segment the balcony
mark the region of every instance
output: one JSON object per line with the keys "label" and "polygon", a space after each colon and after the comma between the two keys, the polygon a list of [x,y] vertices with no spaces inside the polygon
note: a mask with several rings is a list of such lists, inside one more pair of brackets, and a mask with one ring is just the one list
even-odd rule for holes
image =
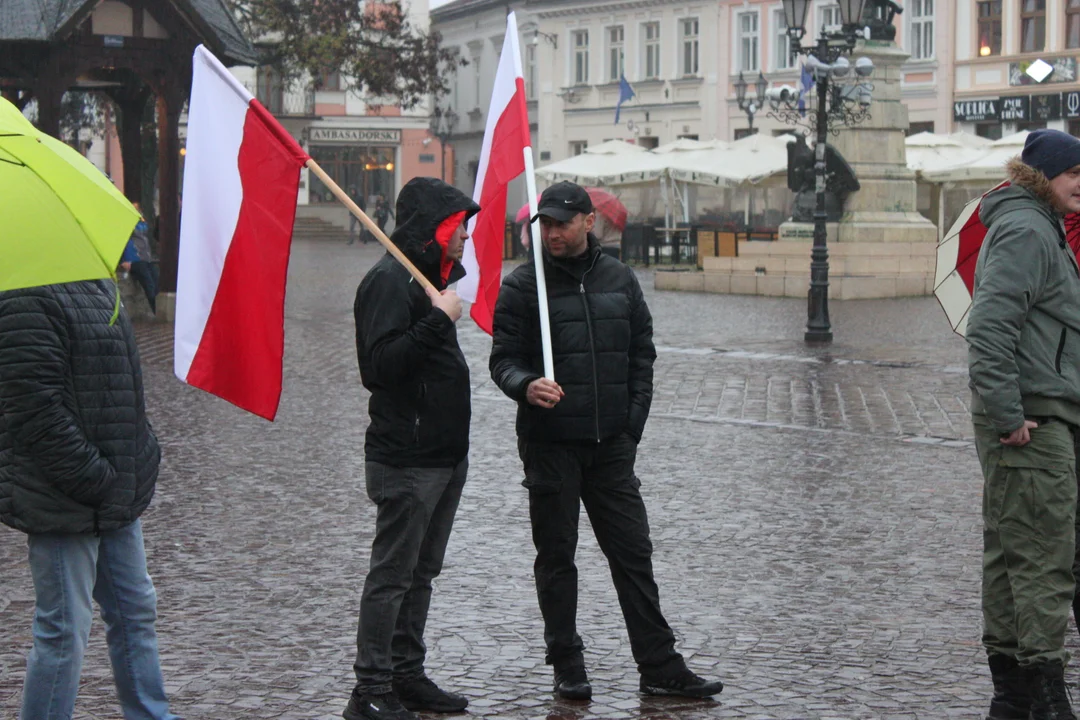
{"label": "balcony", "polygon": [[280,117],[310,117],[315,115],[315,92],[314,87],[310,85],[296,90],[286,90],[283,86],[276,84],[270,86],[260,83],[258,88],[247,87],[273,115]]}

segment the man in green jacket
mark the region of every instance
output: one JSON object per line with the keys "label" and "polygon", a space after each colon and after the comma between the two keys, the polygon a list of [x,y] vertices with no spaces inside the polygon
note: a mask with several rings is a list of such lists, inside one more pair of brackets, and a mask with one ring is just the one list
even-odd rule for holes
{"label": "man in green jacket", "polygon": [[1073,433],[1080,424],[1080,269],[1064,237],[1063,214],[1080,211],[1080,141],[1060,131],[1038,130],[1029,135],[1022,154],[1006,167],[1012,185],[989,194],[981,203],[981,218],[989,230],[977,261],[972,307],[967,328],[972,411],[978,453],[984,476],[983,637],[994,684],[989,720],[1026,720],[1075,719],[1066,691],[1064,637],[1074,591],[1073,567],[1077,491]]}

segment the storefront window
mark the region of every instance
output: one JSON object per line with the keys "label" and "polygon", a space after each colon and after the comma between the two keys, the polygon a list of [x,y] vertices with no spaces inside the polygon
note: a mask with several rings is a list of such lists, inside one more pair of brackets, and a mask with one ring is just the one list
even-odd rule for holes
{"label": "storefront window", "polygon": [[1047,122],[1033,121],[1023,122],[1017,123],[1017,132],[1026,131],[1032,131],[1040,129],[1045,129],[1047,126]]}
{"label": "storefront window", "polygon": [[1068,121],[1068,132],[1075,137],[1080,137],[1080,119],[1074,119]]}
{"label": "storefront window", "polygon": [[[391,147],[312,145],[310,155],[327,173],[336,182],[360,204],[370,210],[375,196],[380,195],[392,203],[394,199],[394,175],[395,149]],[[337,202],[327,187],[312,174],[309,203],[314,204],[324,204]]]}
{"label": "storefront window", "polygon": [[977,123],[975,127],[977,136],[986,138],[992,140],[997,140],[1002,138],[1002,125],[998,122],[991,122],[987,123]]}

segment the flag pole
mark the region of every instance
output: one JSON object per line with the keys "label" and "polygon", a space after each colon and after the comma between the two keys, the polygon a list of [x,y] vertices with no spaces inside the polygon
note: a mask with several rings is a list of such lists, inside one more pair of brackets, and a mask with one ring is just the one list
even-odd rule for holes
{"label": "flag pole", "polygon": [[544,369],[544,377],[554,381],[553,355],[545,271],[543,266],[541,227],[537,216],[538,206],[534,166],[531,146],[524,147],[526,189],[530,211],[530,218],[537,218],[531,222],[532,235],[529,249],[532,251],[535,269]]}
{"label": "flag pole", "polygon": [[[530,210],[532,234],[530,246],[534,260],[545,379],[555,381],[549,310],[544,266],[543,262],[541,228],[537,214],[538,202],[531,138],[527,125],[524,129],[524,144],[523,153],[525,173],[527,200]],[[518,31],[516,13],[512,12],[507,15],[507,39],[513,38],[512,46],[515,50],[512,57],[519,91],[515,97],[523,117],[528,116],[524,91],[523,61],[517,41]]]}
{"label": "flag pole", "polygon": [[385,234],[379,227],[314,160],[308,159],[305,164],[326,186],[376,238],[410,273],[413,277],[424,289],[439,292],[435,287]]}

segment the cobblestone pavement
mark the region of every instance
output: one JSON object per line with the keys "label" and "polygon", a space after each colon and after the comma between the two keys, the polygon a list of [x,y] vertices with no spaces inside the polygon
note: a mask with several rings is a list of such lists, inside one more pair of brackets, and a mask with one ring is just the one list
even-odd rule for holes
{"label": "cobblestone pavement", "polygon": [[[588,718],[807,718],[824,719],[981,717],[991,690],[979,643],[980,479],[968,422],[964,351],[933,299],[833,303],[835,345],[824,351],[801,345],[806,303],[796,300],[654,292],[647,270],[641,275],[654,314],[659,355],[654,410],[641,447],[639,469],[650,514],[663,606],[692,668],[728,684],[715,703],[641,698],[616,598],[596,543],[584,527],[579,557],[582,590],[579,622],[596,695],[590,705],[553,702],[532,581],[526,500],[513,442],[513,407],[490,382],[485,368],[490,341],[468,321],[461,322],[462,342],[473,368],[474,408],[472,466],[428,628],[430,675],[469,696],[472,716],[580,720]],[[318,719],[338,717],[351,688],[356,616],[374,519],[361,479],[365,402],[355,365],[351,311],[354,286],[379,253],[376,248],[298,242],[290,269],[284,398],[278,422],[269,424],[172,378],[170,328],[139,327],[151,413],[166,454],[157,497],[144,518],[150,566],[159,592],[161,659],[175,710],[189,720],[247,718]],[[19,706],[33,597],[22,535],[0,530],[0,718],[13,718]],[[100,622],[92,633],[76,718],[118,718]]]}

